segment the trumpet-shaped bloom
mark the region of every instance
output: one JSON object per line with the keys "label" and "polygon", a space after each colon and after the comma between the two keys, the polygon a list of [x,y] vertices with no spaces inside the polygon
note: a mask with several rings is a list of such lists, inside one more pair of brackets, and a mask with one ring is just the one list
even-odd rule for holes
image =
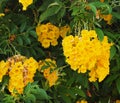
{"label": "trumpet-shaped bloom", "polygon": [[71,66],[71,70],[72,68],[75,72],[77,69],[78,73],[87,73],[85,72],[89,71],[89,79],[91,82],[95,82],[98,78],[99,83],[100,82],[109,74],[109,68],[110,62],[109,64],[110,52],[110,48],[112,44],[107,42],[109,41],[105,35],[104,38],[102,42],[97,38],[97,35],[95,31],[93,30],[87,31],[89,30],[82,30],[81,33],[81,37],[77,36],[73,36],[71,35],[67,36],[63,39],[62,43],[64,54],[66,57],[66,62]]}
{"label": "trumpet-shaped bloom", "polygon": [[23,10],[26,10],[29,5],[33,3],[33,0],[19,0],[19,1],[23,6]]}

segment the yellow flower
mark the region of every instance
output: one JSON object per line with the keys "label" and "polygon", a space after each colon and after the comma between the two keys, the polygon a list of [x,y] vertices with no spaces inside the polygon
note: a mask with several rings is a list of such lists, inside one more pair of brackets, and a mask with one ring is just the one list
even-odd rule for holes
{"label": "yellow flower", "polygon": [[104,0],[100,0],[100,2],[104,2]]}
{"label": "yellow flower", "polygon": [[79,100],[75,103],[89,103],[85,100]]}
{"label": "yellow flower", "polygon": [[25,87],[30,81],[30,83],[33,82],[33,78],[35,73],[36,73],[36,71],[38,68],[38,63],[33,57],[29,57],[31,58],[25,60],[23,65],[24,67],[23,73],[24,77],[24,83]]}
{"label": "yellow flower", "polygon": [[47,26],[44,24],[40,25],[36,27],[36,32],[39,36],[39,33],[47,33],[48,31],[48,26]]}
{"label": "yellow flower", "polygon": [[112,15],[110,14],[106,15],[102,15],[102,18],[106,21],[108,22],[106,23],[110,25],[111,23]]}
{"label": "yellow flower", "polygon": [[59,37],[59,28],[54,25],[50,23],[46,23],[48,24],[42,24],[37,26],[36,28],[36,32],[38,36],[38,40],[42,45],[44,48],[49,48],[51,43],[52,46],[56,46],[58,44],[57,40]]}
{"label": "yellow flower", "polygon": [[95,82],[97,80],[96,69],[93,68],[90,72],[89,75],[90,76],[89,79],[90,82]]}
{"label": "yellow flower", "polygon": [[48,39],[43,39],[42,44],[42,45],[44,48],[48,48],[50,45],[50,40]]}
{"label": "yellow flower", "polygon": [[27,58],[23,56],[19,55],[15,55],[15,56],[9,58],[7,61],[9,65],[9,71],[8,73],[10,78],[9,81],[8,89],[14,97],[16,93],[15,91],[16,91],[20,94],[22,94],[25,86],[30,82],[33,82],[33,78],[35,73],[38,68],[38,63],[33,57]]}
{"label": "yellow flower", "polygon": [[53,39],[52,41],[51,39],[51,44],[52,46],[56,46],[58,43],[59,42],[55,39]]}
{"label": "yellow flower", "polygon": [[24,86],[23,79],[23,69],[22,62],[17,62],[10,68],[12,68],[10,72],[9,73],[10,78],[9,83],[9,84],[8,88],[11,93],[14,94],[14,90],[18,90],[16,91],[21,94],[22,93],[23,93]]}
{"label": "yellow flower", "polygon": [[120,100],[116,100],[116,102],[114,103],[120,103]]}
{"label": "yellow flower", "polygon": [[0,17],[4,16],[5,14],[4,13],[0,13]]}
{"label": "yellow flower", "polygon": [[67,24],[66,26],[60,27],[60,35],[63,39],[65,37],[68,32],[70,32],[70,28]]}
{"label": "yellow flower", "polygon": [[58,71],[56,70],[55,69],[52,73],[51,72],[47,78],[47,79],[49,83],[50,88],[51,86],[55,85],[55,84],[58,79]]}
{"label": "yellow flower", "polygon": [[56,38],[55,32],[54,31],[50,31],[48,34],[48,37],[47,38],[51,39],[51,40]]}
{"label": "yellow flower", "polygon": [[6,74],[8,70],[9,66],[8,62],[4,62],[3,59],[0,63],[0,82],[1,82],[4,75],[6,75]]}
{"label": "yellow flower", "polygon": [[[39,70],[39,71],[43,72],[43,74],[45,78],[48,82],[49,83],[49,87],[50,87],[56,84],[56,83],[58,79],[59,74],[58,76],[58,70],[55,70],[56,66],[57,68],[56,61],[49,58],[48,58],[46,59],[44,60],[46,61],[39,61],[39,68],[38,66]],[[46,66],[47,67],[43,70],[41,70],[42,66]]]}
{"label": "yellow flower", "polygon": [[[112,16],[111,14],[105,14],[107,15],[101,14],[101,11],[99,10],[97,10],[96,14],[96,18],[99,19],[99,18],[104,19],[104,21],[108,22],[106,23],[110,25],[111,24]],[[101,3],[103,1],[104,3],[104,0],[101,0]]]}
{"label": "yellow flower", "polygon": [[46,79],[47,79],[50,73],[50,68],[48,66],[48,68],[44,70],[43,74]]}
{"label": "yellow flower", "polygon": [[81,37],[77,36],[73,36],[71,35],[67,36],[63,39],[62,43],[64,54],[66,58],[66,62],[71,66],[71,70],[72,68],[75,72],[77,69],[78,73],[87,73],[85,72],[89,71],[89,78],[90,82],[94,82],[98,79],[99,82],[103,81],[105,77],[109,74],[109,68],[110,62],[109,64],[110,52],[110,48],[112,44],[110,43],[108,43],[108,39],[105,35],[102,43],[97,37],[97,35],[95,31],[93,30],[87,31],[89,30],[82,30],[80,36],[81,34]]}
{"label": "yellow flower", "polygon": [[19,0],[20,4],[21,2],[23,6],[23,10],[26,10],[29,5],[33,3],[33,0]]}
{"label": "yellow flower", "polygon": [[[99,82],[103,81],[105,77],[109,74],[109,68],[99,67],[98,67],[96,71],[96,74],[98,78]],[[101,71],[102,71],[102,72],[101,73]]]}

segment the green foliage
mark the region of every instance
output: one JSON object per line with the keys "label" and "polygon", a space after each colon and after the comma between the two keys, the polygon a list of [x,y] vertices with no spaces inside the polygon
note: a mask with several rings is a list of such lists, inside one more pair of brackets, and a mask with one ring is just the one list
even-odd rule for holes
{"label": "green foliage", "polygon": [[13,96],[5,94],[2,100],[1,99],[1,103],[16,103],[13,97]]}
{"label": "green foliage", "polygon": [[40,100],[38,101],[44,100],[48,100],[49,98],[49,97],[44,89],[40,88],[39,87],[36,83],[32,83],[31,85],[30,83],[25,87],[23,95],[23,101],[25,101],[25,103],[36,103],[36,101],[37,101]]}
{"label": "green foliage", "polygon": [[62,17],[64,16],[65,12],[65,7],[64,3],[60,2],[62,1],[56,0],[52,1],[50,0],[48,3],[48,0],[45,0],[43,4],[38,10],[42,12],[40,16],[39,21],[42,22],[46,20],[50,20],[49,21],[54,23],[56,22],[54,21],[59,22]]}
{"label": "green foliage", "polygon": [[101,42],[104,38],[104,34],[102,30],[98,28],[95,28],[96,32],[98,36],[98,38]]}
{"label": "green foliage", "polygon": [[[84,0],[35,0],[24,12],[22,9],[22,4],[17,0],[14,3],[14,0],[0,0],[0,13],[4,13],[6,16],[0,16],[0,60],[6,60],[11,56],[18,54],[23,55],[27,57],[34,57],[37,61],[42,60],[44,61],[45,58],[51,58],[56,60],[57,67],[56,67],[59,71],[59,78],[55,86],[49,87],[48,82],[42,73],[38,71],[36,72],[33,83],[28,83],[24,89],[23,94],[15,94],[18,96],[13,96],[8,90],[9,80],[9,76],[5,75],[0,83],[0,103],[75,103],[79,100],[86,100],[90,103],[113,103],[117,100],[120,100],[120,0],[105,0],[104,2],[100,2],[100,0]],[[113,44],[110,50],[110,56],[109,75],[101,82],[95,81],[97,82],[89,82],[88,78],[89,71],[86,73],[78,73],[75,71],[71,70],[71,68],[66,62],[66,58],[64,57],[62,43],[63,38],[61,36],[58,40],[58,46],[50,46],[50,48],[44,49],[38,39],[36,31],[37,26],[43,23],[47,23],[50,22],[58,27],[63,26],[67,24],[71,26],[71,32],[67,34],[82,36],[80,34],[81,30],[85,29],[90,30],[95,30],[97,34],[99,40],[102,41],[105,35],[107,36],[109,41],[113,43]],[[45,62],[45,65],[41,67],[41,71],[47,68],[51,65],[56,66],[50,62]],[[107,19],[102,16],[112,14],[111,24],[109,24]],[[0,64],[0,69],[1,71],[2,66]],[[100,13],[98,12],[100,9]]]}

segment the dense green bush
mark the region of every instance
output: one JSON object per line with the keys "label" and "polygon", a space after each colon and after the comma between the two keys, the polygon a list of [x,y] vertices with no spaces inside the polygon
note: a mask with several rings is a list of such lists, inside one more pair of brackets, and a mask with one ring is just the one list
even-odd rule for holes
{"label": "dense green bush", "polygon": [[0,103],[88,103],[120,103],[120,0],[0,0]]}

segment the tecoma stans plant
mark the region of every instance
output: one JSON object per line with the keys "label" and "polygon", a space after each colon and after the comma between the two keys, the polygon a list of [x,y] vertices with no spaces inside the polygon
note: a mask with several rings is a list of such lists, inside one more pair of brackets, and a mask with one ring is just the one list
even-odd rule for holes
{"label": "tecoma stans plant", "polygon": [[0,0],[0,103],[120,103],[120,0]]}

